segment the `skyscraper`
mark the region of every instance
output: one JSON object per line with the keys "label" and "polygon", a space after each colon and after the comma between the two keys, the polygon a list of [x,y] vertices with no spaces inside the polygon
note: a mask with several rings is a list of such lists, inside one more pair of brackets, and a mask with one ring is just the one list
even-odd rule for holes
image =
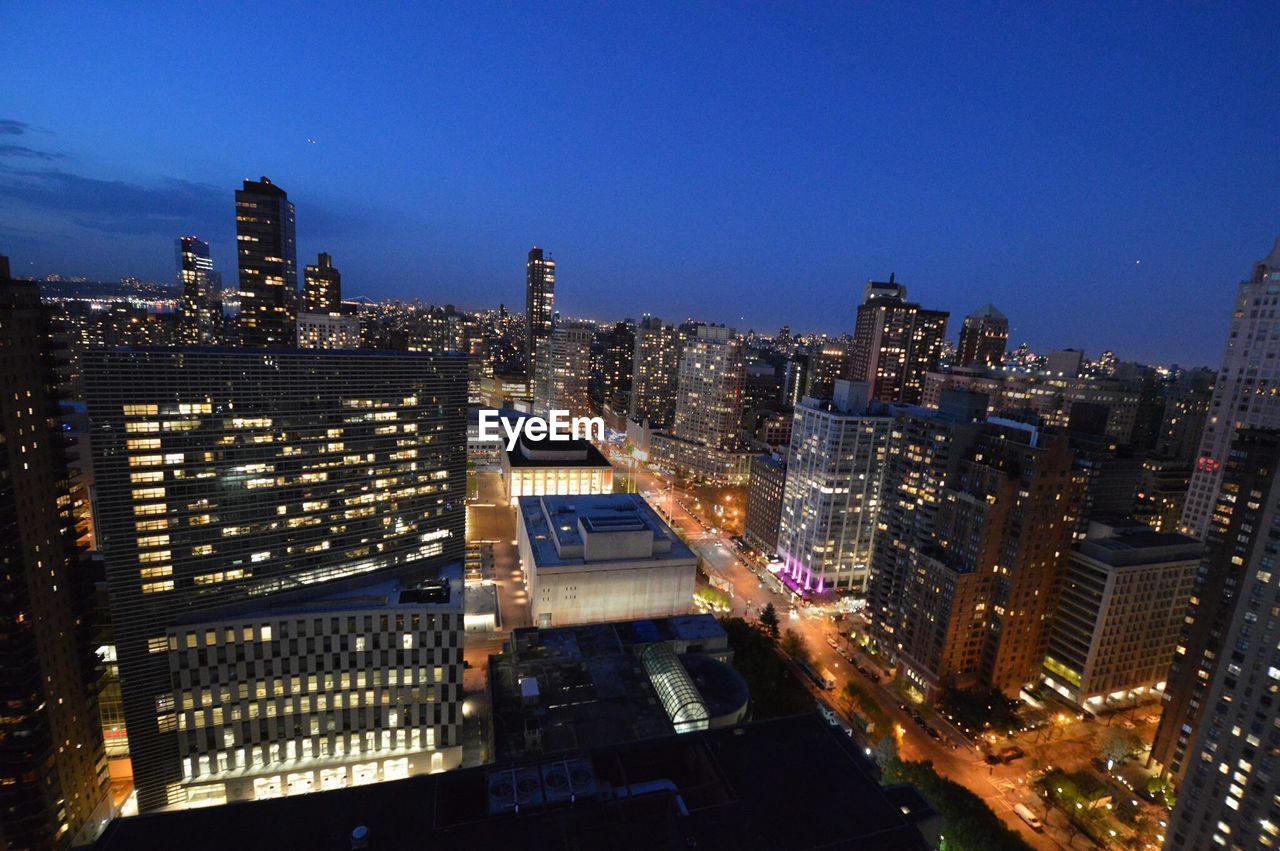
{"label": "skyscraper", "polygon": [[543,249],[535,246],[528,253],[526,272],[526,311],[525,315],[526,335],[526,356],[527,374],[531,381],[535,379],[536,371],[537,343],[550,335],[553,326],[555,313],[555,261],[545,256]]}
{"label": "skyscraper", "polygon": [[[1280,497],[1280,431],[1240,429],[1227,455],[1215,509],[1205,536],[1205,551],[1181,636],[1168,673],[1161,718],[1149,759],[1177,778],[1188,772],[1205,745],[1194,740],[1215,699],[1208,691],[1218,680],[1221,659],[1228,659],[1232,689],[1239,678],[1251,683],[1261,670],[1246,664],[1247,641],[1243,647],[1230,638],[1238,612],[1258,617],[1261,589],[1255,582],[1255,571],[1269,579],[1276,548],[1271,536]],[[1270,634],[1270,616],[1264,608],[1257,630],[1262,637]],[[1271,695],[1267,687],[1254,684],[1254,694]],[[1222,805],[1220,795],[1213,805]]]}
{"label": "skyscraper", "polygon": [[1048,640],[1049,608],[1063,569],[1078,510],[1083,476],[1074,470],[1066,435],[1046,433],[1034,425],[994,418],[979,423],[986,401],[975,394],[947,394],[940,411],[900,410],[891,435],[881,518],[877,528],[870,599],[873,637],[898,662],[900,677],[930,699],[948,685],[996,689],[1011,696],[1038,677]]}
{"label": "skyscraper", "polygon": [[696,335],[685,344],[681,358],[675,411],[671,430],[653,435],[653,453],[662,461],[682,474],[710,482],[739,484],[746,482],[752,456],[740,435],[746,367],[741,343],[732,329],[721,326],[697,326]]}
{"label": "skyscraper", "polygon": [[0,566],[0,778],[0,848],[60,848],[93,836],[111,816],[106,763],[96,701],[94,660],[88,642],[86,578],[76,548],[64,446],[60,427],[49,319],[35,283],[10,280],[8,259],[0,256]]}
{"label": "skyscraper", "polygon": [[836,380],[848,379],[851,371],[851,355],[847,344],[843,342],[832,342],[826,344],[817,352],[811,356],[808,386],[802,395],[826,399],[830,399],[834,391]]}
{"label": "skyscraper", "polygon": [[[1280,741],[1276,700],[1280,690],[1280,665],[1275,655],[1280,613],[1275,604],[1280,574],[1275,573],[1275,530],[1280,524],[1280,482],[1276,479],[1280,432],[1239,430],[1226,460],[1221,491],[1207,534],[1208,556],[1189,622],[1191,634],[1170,675],[1170,694],[1158,734],[1177,735],[1174,768],[1180,764],[1185,775],[1167,832],[1166,849],[1230,848],[1235,849],[1274,848],[1280,841],[1280,780],[1273,765]],[[1156,745],[1166,744],[1158,735]]]}
{"label": "skyscraper", "polygon": [[1182,521],[1183,528],[1197,536],[1203,536],[1209,525],[1228,452],[1236,430],[1243,428],[1280,428],[1280,398],[1273,390],[1280,382],[1280,328],[1277,324],[1277,299],[1280,295],[1280,241],[1278,237],[1269,256],[1255,263],[1251,278],[1239,284],[1221,368],[1219,372],[1194,469]]}
{"label": "skyscraper", "polygon": [[536,371],[534,375],[534,412],[545,417],[554,409],[569,411],[571,416],[585,416],[591,414],[588,390],[592,333],[587,327],[557,326],[545,337],[539,340],[535,357]]}
{"label": "skyscraper", "polygon": [[185,345],[208,345],[217,341],[221,332],[222,317],[220,276],[214,272],[209,252],[209,244],[193,236],[184,236],[176,241],[177,266],[181,292],[179,306],[180,315],[178,333],[179,342]]}
{"label": "skyscraper", "polygon": [[978,427],[976,421],[986,417],[987,400],[984,395],[959,391],[945,391],[938,410],[908,408],[897,411],[890,435],[872,561],[872,576],[868,590],[871,637],[889,656],[895,654],[904,626],[906,584],[912,572],[912,562],[921,547],[930,541],[942,492]]}
{"label": "skyscraper", "polygon": [[599,382],[600,408],[602,415],[606,408],[623,415],[629,410],[633,371],[633,362],[636,345],[634,328],[626,322],[619,322],[598,336],[601,346],[601,372]]}
{"label": "skyscraper", "polygon": [[319,253],[317,264],[305,266],[303,303],[305,311],[311,313],[332,313],[339,312],[341,307],[341,273],[332,263],[332,257],[326,253]]}
{"label": "skyscraper", "polygon": [[[301,761],[322,755],[311,735],[372,734],[355,753],[398,747],[377,731],[386,721],[382,692],[360,678],[338,677],[353,661],[344,654],[366,649],[343,640],[329,649],[327,666],[297,661],[320,651],[299,645],[333,636],[330,623],[306,624],[306,634],[259,636],[256,650],[222,637],[237,615],[283,605],[308,611],[314,597],[345,591],[357,583],[422,578],[440,564],[463,556],[466,372],[462,357],[363,351],[346,352],[143,349],[89,351],[83,358],[97,488],[97,529],[104,554],[136,786],[142,810],[186,802],[192,785],[214,773],[302,771]],[[246,700],[248,687],[263,689],[248,717],[256,721],[250,741],[203,742],[205,764],[183,767],[193,745],[181,734],[194,723],[211,732]],[[239,686],[213,684],[193,695],[195,668],[228,662],[233,651],[251,667],[238,673]],[[203,628],[196,647],[186,644],[184,628],[221,621],[207,641]],[[374,627],[366,640],[383,642],[392,629]],[[343,751],[331,740],[329,756],[353,754],[351,741]],[[386,699],[411,700],[392,689]],[[399,649],[371,644],[380,653]]]}
{"label": "skyscraper", "polygon": [[887,444],[893,420],[884,404],[867,405],[867,384],[836,379],[832,399],[807,398],[795,408],[776,550],[784,562],[783,576],[805,591],[865,591],[880,503]]}
{"label": "skyscraper", "polygon": [[681,354],[683,349],[683,336],[678,328],[663,324],[660,318],[646,315],[636,326],[631,403],[628,416],[630,420],[639,422],[647,420],[654,429],[669,429],[674,419]]}
{"label": "skyscraper", "polygon": [[241,345],[254,348],[296,346],[295,322],[297,291],[295,222],[294,207],[283,190],[264,177],[259,181],[244,180],[243,189],[236,191],[236,224],[241,306],[238,320]]}
{"label": "skyscraper", "polygon": [[849,378],[856,381],[865,381],[871,386],[871,398],[883,401],[919,404],[923,396],[925,373],[937,368],[945,339],[948,312],[930,310],[906,301],[906,288],[896,283],[892,274],[888,283],[870,281],[864,289],[864,302],[857,310]]}
{"label": "skyscraper", "polygon": [[1008,318],[993,305],[989,303],[965,318],[961,331],[956,359],[956,366],[975,366],[997,367],[1002,364],[1009,334]]}

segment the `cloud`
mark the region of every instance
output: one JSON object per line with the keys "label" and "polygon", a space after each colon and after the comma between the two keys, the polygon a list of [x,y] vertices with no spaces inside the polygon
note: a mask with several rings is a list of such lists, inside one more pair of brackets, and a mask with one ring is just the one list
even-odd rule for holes
{"label": "cloud", "polygon": [[227,220],[232,211],[231,192],[216,187],[175,178],[161,178],[151,185],[93,178],[54,169],[23,169],[0,163],[0,196],[61,217],[85,228],[120,234],[171,234],[199,229],[212,230]]}
{"label": "cloud", "polygon": [[0,119],[0,135],[22,135],[33,128],[24,122],[22,122],[10,119]]}
{"label": "cloud", "polygon": [[65,158],[65,154],[44,151],[21,145],[9,144],[0,144],[0,157],[5,156],[51,161]]}

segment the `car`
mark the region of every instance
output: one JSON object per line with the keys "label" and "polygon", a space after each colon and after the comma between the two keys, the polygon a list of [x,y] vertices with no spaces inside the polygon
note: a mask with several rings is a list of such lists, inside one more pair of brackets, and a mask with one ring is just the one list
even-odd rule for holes
{"label": "car", "polygon": [[1016,746],[1011,746],[1003,750],[1000,755],[1002,762],[1009,763],[1025,756],[1024,750]]}
{"label": "car", "polygon": [[1020,803],[1014,806],[1013,811],[1017,815],[1034,831],[1041,834],[1044,830],[1042,822],[1028,807]]}
{"label": "car", "polygon": [[1123,721],[1121,726],[1125,729],[1131,730],[1135,729],[1137,725],[1130,719],[1127,719]]}
{"label": "car", "polygon": [[833,649],[835,649],[838,647],[838,643],[836,639],[831,636],[827,636],[826,641],[829,646]]}

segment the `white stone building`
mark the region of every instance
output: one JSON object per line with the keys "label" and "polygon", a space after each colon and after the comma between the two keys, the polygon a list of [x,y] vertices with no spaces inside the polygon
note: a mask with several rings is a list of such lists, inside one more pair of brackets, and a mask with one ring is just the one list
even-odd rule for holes
{"label": "white stone building", "polygon": [[637,494],[610,494],[600,495],[524,497],[517,500],[518,546],[535,625],[541,627],[679,615],[690,612],[695,584],[697,557]]}

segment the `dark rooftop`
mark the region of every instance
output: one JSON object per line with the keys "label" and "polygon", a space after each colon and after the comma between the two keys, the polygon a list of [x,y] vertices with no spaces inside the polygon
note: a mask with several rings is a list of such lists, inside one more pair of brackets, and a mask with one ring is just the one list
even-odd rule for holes
{"label": "dark rooftop", "polygon": [[[598,749],[567,759],[474,768],[378,784],[251,803],[144,815],[113,821],[95,847],[100,851],[181,847],[189,851],[277,851],[285,848],[348,851],[354,828],[365,827],[371,849],[481,849],[501,847],[539,849],[667,849],[818,848],[875,851],[924,851],[925,842],[890,794],[875,781],[874,770],[845,737],[814,715],[806,715]],[[504,793],[523,802],[518,811],[500,800]],[[577,793],[564,794],[566,775]]]}

